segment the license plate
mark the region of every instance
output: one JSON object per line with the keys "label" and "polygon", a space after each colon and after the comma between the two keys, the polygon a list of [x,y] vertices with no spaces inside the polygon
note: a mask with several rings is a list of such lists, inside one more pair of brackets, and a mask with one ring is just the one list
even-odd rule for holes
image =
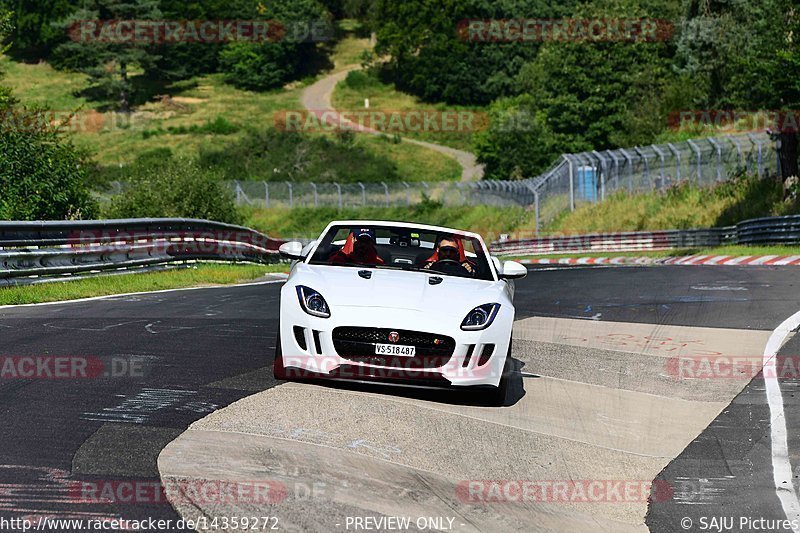
{"label": "license plate", "polygon": [[375,344],[375,354],[380,355],[387,355],[409,357],[415,356],[415,346],[386,344]]}

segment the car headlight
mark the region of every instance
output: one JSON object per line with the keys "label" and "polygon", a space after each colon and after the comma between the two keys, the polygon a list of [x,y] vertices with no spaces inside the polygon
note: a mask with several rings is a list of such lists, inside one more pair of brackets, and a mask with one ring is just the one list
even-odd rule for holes
{"label": "car headlight", "polygon": [[327,318],[331,316],[330,310],[327,303],[320,293],[308,287],[302,286],[297,286],[296,288],[301,307],[302,307],[305,312],[313,316]]}
{"label": "car headlight", "polygon": [[461,325],[461,330],[480,330],[485,329],[490,326],[498,312],[501,304],[495,303],[491,303],[476,307],[469,312],[464,319]]}

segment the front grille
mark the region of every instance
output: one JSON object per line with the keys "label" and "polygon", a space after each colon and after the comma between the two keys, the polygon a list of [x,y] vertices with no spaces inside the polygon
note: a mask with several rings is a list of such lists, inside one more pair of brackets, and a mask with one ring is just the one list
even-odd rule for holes
{"label": "front grille", "polygon": [[[339,356],[352,361],[381,366],[405,368],[436,368],[445,365],[450,359],[455,349],[455,340],[450,337],[432,333],[386,328],[346,327],[338,327],[333,330],[332,336],[334,347]],[[377,355],[373,352],[375,343],[406,345],[416,346],[415,357],[403,357],[387,355]],[[399,335],[397,342],[391,342],[388,337],[393,331]]]}

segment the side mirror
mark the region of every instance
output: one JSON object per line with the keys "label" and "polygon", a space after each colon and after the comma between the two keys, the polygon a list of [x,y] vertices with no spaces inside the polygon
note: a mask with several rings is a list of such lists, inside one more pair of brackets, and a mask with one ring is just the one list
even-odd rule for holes
{"label": "side mirror", "polygon": [[502,271],[500,274],[500,279],[520,279],[525,277],[528,272],[526,267],[520,263],[515,261],[504,261]]}
{"label": "side mirror", "polygon": [[300,260],[304,258],[303,251],[303,247],[302,243],[296,241],[293,241],[282,244],[279,248],[279,254],[284,257],[289,259],[296,260]]}
{"label": "side mirror", "polygon": [[313,240],[304,246],[301,252],[302,257],[304,258],[308,256],[317,244],[318,242],[317,240]]}

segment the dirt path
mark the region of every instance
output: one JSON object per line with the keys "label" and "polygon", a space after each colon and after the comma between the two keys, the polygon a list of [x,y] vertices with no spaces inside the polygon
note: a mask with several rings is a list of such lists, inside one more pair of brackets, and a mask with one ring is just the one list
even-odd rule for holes
{"label": "dirt path", "polygon": [[[351,70],[358,70],[358,65],[332,74],[322,79],[305,89],[301,96],[301,103],[305,109],[317,113],[328,111],[335,111],[332,104],[332,94],[337,84],[344,79]],[[402,137],[403,141],[433,150],[456,159],[462,168],[461,182],[481,180],[484,173],[484,167],[477,163],[476,156],[472,153],[428,142]],[[381,132],[343,120],[353,126],[354,130],[380,136]]]}

